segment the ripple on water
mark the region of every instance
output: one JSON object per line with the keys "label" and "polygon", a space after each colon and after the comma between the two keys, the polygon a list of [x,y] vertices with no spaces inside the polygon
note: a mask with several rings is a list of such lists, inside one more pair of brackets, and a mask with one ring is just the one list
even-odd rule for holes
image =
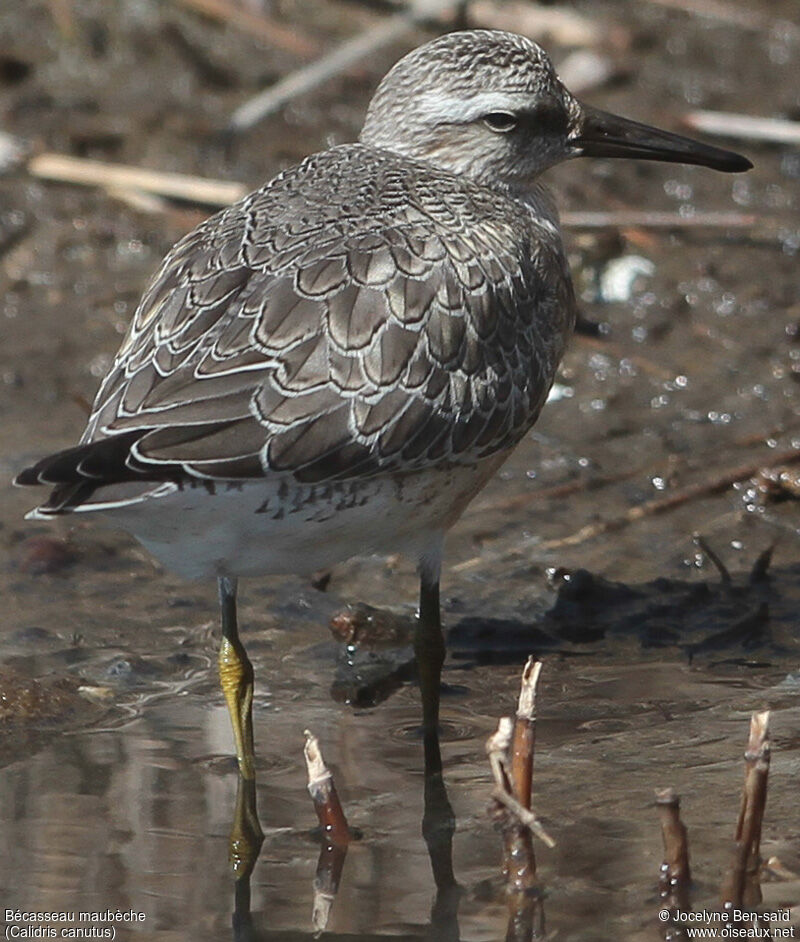
{"label": "ripple on water", "polygon": [[[445,719],[440,722],[440,739],[441,743],[458,742],[474,739],[483,731],[479,727],[464,721],[456,721]],[[422,726],[418,724],[399,724],[388,728],[388,735],[391,740],[398,743],[404,743],[423,740]]]}

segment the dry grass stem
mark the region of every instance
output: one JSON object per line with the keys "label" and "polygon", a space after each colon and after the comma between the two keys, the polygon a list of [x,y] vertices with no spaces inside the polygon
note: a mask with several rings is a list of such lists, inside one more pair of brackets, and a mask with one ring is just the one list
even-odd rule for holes
{"label": "dry grass stem", "polygon": [[[555,847],[555,841],[548,835],[535,815],[530,811],[531,797],[530,778],[532,773],[534,738],[528,731],[535,723],[536,688],[541,670],[541,662],[530,656],[523,671],[517,717],[515,722],[509,717],[500,718],[496,732],[487,740],[486,749],[495,784],[492,794],[493,799],[511,813],[514,819],[505,823],[520,824],[538,837],[549,847]],[[520,777],[515,781],[515,769]],[[520,728],[524,730],[523,735],[519,735]]]}
{"label": "dry grass stem", "polygon": [[561,213],[562,224],[568,228],[590,229],[615,227],[626,229],[652,228],[657,229],[718,228],[749,228],[759,223],[759,218],[752,214],[733,212],[696,212],[688,216],[683,216],[679,213],[635,210],[587,212],[575,211]]}
{"label": "dry grass stem", "polygon": [[649,2],[662,6],[695,14],[703,17],[738,26],[742,28],[754,30],[768,29],[773,23],[773,18],[750,9],[743,9],[740,4],[729,3],[722,0],[649,0]]}
{"label": "dry grass stem", "polygon": [[249,190],[245,185],[233,182],[208,179],[189,175],[156,171],[144,168],[102,162],[53,153],[43,153],[30,159],[27,170],[32,176],[52,181],[102,187],[111,191],[136,191],[211,206],[225,206],[241,198]]}
{"label": "dry grass stem", "polygon": [[[567,536],[541,542],[538,547],[545,550],[577,545],[604,533],[617,531],[640,520],[666,512],[695,500],[712,496],[725,490],[736,482],[749,479],[766,467],[762,458],[760,461],[744,464],[717,473],[704,480],[676,490],[670,494],[633,507],[620,516],[594,522]],[[769,467],[797,462],[800,458],[800,449],[794,449],[771,457]]]}
{"label": "dry grass stem", "polygon": [[505,762],[513,736],[513,720],[509,717],[503,717],[499,720],[497,730],[487,739],[486,750],[495,783],[498,788],[505,790],[510,790],[510,782],[505,771]]}
{"label": "dry grass stem", "polygon": [[700,533],[696,532],[692,534],[692,539],[694,543],[709,560],[719,573],[722,583],[729,588],[733,582],[729,571],[722,560]]}
{"label": "dry grass stem", "polygon": [[163,197],[153,193],[149,193],[137,188],[107,186],[106,191],[109,197],[118,200],[137,212],[152,215],[166,213],[169,208],[167,200]]}
{"label": "dry grass stem", "polygon": [[789,120],[747,115],[709,111],[692,111],[683,116],[683,122],[692,129],[708,134],[753,141],[764,141],[770,143],[795,145],[800,144],[800,122]]}
{"label": "dry grass stem", "polygon": [[[481,28],[506,30],[520,33],[540,43],[552,43],[565,46],[593,46],[608,40],[608,28],[599,21],[572,10],[517,0],[476,0],[468,6],[470,25]],[[569,84],[562,74],[562,80]]]}
{"label": "dry grass stem", "polygon": [[534,814],[520,804],[518,800],[506,792],[503,787],[498,786],[492,792],[492,797],[510,811],[517,819],[521,825],[529,830],[550,848],[556,847],[556,842],[550,837]]}
{"label": "dry grass stem", "polygon": [[300,57],[309,58],[318,52],[318,44],[300,33],[296,26],[284,26],[264,14],[251,11],[230,0],[174,0],[179,4],[214,20],[228,24],[256,38]]}
{"label": "dry grass stem", "polygon": [[234,112],[229,127],[232,132],[241,133],[278,110],[290,100],[315,88],[345,71],[355,64],[384,46],[398,39],[420,21],[440,18],[455,11],[460,4],[454,0],[414,0],[405,11],[392,16],[347,41],[307,66],[290,74],[243,104]]}

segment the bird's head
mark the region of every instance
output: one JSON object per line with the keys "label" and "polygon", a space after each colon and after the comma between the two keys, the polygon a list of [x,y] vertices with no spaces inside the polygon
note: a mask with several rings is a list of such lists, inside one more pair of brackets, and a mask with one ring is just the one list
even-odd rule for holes
{"label": "bird's head", "polygon": [[429,162],[455,173],[465,174],[487,185],[499,183],[518,189],[532,183],[542,171],[559,162],[578,156],[628,157],[701,165],[732,173],[750,168],[750,162],[741,156],[594,109],[581,103],[561,83],[547,54],[537,44],[521,36],[501,31],[471,30],[447,34],[417,48],[400,60],[383,79],[371,101],[360,137],[363,143]]}

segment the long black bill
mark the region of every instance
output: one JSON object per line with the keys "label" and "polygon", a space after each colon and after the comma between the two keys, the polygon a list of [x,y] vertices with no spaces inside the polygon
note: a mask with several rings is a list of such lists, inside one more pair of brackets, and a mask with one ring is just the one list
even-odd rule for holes
{"label": "long black bill", "polygon": [[582,106],[583,112],[579,134],[571,139],[576,156],[630,158],[706,166],[719,171],[738,173],[752,168],[752,163],[741,155],[586,106]]}

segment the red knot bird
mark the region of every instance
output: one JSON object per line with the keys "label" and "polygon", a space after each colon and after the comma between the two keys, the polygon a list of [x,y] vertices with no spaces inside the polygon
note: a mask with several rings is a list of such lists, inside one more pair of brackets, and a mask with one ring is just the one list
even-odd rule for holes
{"label": "red knot bird", "polygon": [[736,154],[590,108],[565,89],[543,49],[527,39],[507,32],[474,30],[446,34],[408,53],[382,80],[369,106],[359,141],[316,153],[197,227],[173,247],[147,289],[96,400],[80,444],[46,458],[18,474],[17,484],[53,486],[49,499],[28,516],[40,520],[70,513],[100,514],[129,531],[167,567],[190,578],[218,578],[222,627],[220,676],[233,723],[239,768],[244,779],[254,778],[252,715],[253,671],[236,628],[237,577],[315,571],[356,554],[403,551],[418,563],[421,584],[416,647],[427,744],[436,734],[443,649],[438,588],[444,535],[536,421],[575,323],[576,305],[556,211],[539,180],[542,170],[578,156],[623,157],[694,164],[729,172],[746,171],[752,164]]}

